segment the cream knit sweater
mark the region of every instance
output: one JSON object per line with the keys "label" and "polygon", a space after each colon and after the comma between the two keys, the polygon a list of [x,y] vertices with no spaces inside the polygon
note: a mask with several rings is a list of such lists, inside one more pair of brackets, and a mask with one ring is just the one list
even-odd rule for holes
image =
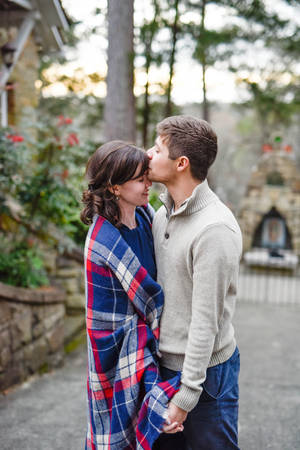
{"label": "cream knit sweater", "polygon": [[197,403],[201,394],[207,368],[225,362],[234,352],[236,345],[232,320],[235,308],[239,265],[242,249],[242,240],[240,228],[232,213],[211,190],[205,180],[195,188],[191,196],[175,212],[171,213],[173,202],[169,194],[164,194],[160,197],[164,203],[155,216],[153,230],[158,276],[158,281],[164,289],[165,301],[161,322],[160,341],[161,365],[170,369],[182,371],[180,390],[172,400],[176,405],[187,411],[191,411]]}

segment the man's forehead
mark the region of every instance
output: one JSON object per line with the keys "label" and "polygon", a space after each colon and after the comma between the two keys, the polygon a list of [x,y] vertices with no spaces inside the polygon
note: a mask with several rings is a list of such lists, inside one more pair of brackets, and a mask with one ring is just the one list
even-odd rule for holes
{"label": "man's forehead", "polygon": [[167,143],[167,136],[165,135],[158,135],[155,141],[156,144],[159,145],[163,145],[161,144],[166,145]]}

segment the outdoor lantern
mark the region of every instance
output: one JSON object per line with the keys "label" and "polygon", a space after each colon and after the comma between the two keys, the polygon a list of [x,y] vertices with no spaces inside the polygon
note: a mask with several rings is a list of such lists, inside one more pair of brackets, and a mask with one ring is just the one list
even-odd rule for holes
{"label": "outdoor lantern", "polygon": [[1,50],[2,60],[7,69],[8,69],[12,66],[14,59],[14,54],[16,50],[10,43],[7,43],[1,47]]}

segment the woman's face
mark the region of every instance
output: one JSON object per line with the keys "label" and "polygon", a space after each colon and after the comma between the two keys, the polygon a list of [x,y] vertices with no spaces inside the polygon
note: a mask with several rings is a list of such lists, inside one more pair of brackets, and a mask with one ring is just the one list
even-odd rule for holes
{"label": "woman's face", "polygon": [[144,205],[148,203],[148,192],[150,187],[152,183],[148,178],[147,172],[143,175],[137,178],[134,178],[141,172],[141,163],[137,169],[133,178],[121,185],[116,185],[114,188],[114,192],[119,198],[120,206],[125,207],[140,206]]}

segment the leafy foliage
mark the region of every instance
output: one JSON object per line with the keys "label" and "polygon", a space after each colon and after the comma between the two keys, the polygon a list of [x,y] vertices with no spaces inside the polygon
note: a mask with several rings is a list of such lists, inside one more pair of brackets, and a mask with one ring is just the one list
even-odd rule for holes
{"label": "leafy foliage", "polygon": [[244,80],[251,94],[251,100],[245,104],[251,106],[256,113],[258,122],[261,125],[263,137],[263,141],[269,141],[274,131],[280,132],[284,132],[284,128],[290,124],[295,114],[299,111],[300,101],[297,95],[296,85],[292,83],[285,85],[280,84],[277,80],[271,78],[267,80],[265,86],[261,86],[257,83],[246,79]]}
{"label": "leafy foliage", "polygon": [[[46,283],[45,273],[42,267],[42,256],[35,247],[26,243],[31,240],[33,235],[37,235],[53,245],[58,246],[59,250],[67,249],[72,241],[83,247],[87,227],[80,222],[80,202],[84,181],[84,170],[89,154],[95,149],[90,145],[81,145],[76,131],[73,126],[72,119],[61,115],[53,121],[41,121],[29,126],[30,134],[25,137],[17,135],[10,130],[0,130],[0,180],[2,185],[0,200],[0,230],[5,237],[0,262],[0,277],[3,281],[20,286],[34,287]],[[23,239],[15,241],[14,236],[21,234]]]}
{"label": "leafy foliage", "polygon": [[37,248],[38,247],[33,247],[25,240],[14,243],[10,242],[2,236],[1,238],[0,253],[0,280],[8,284],[16,286],[33,288],[48,284],[48,279],[45,271],[43,268],[43,260],[41,254]]}
{"label": "leafy foliage", "polygon": [[36,228],[47,229],[48,224],[52,223],[81,244],[86,230],[79,219],[80,200],[83,182],[84,167],[89,154],[92,149],[81,146],[77,134],[72,127],[72,119],[60,115],[54,124],[39,122],[35,127],[33,137],[28,137],[27,144],[30,157],[30,163],[23,171],[24,182],[17,188],[17,199],[23,206],[23,217],[24,221],[33,220]]}
{"label": "leafy foliage", "polygon": [[0,129],[0,183],[1,187],[0,196],[0,211],[7,211],[6,200],[5,194],[9,193],[10,195],[14,195],[23,181],[23,178],[20,172],[22,168],[27,164],[28,154],[21,135],[14,134],[8,129]]}

